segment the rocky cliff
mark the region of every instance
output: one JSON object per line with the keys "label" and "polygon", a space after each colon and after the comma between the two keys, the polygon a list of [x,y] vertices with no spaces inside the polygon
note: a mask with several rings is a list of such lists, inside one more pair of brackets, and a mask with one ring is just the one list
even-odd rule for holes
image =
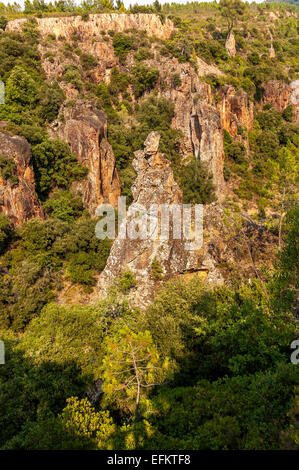
{"label": "rocky cliff", "polygon": [[254,122],[254,107],[253,102],[249,101],[247,93],[242,90],[236,91],[231,85],[223,85],[218,92],[219,101],[217,106],[220,113],[221,122],[222,128],[226,130],[231,136],[237,136],[239,127],[245,128],[249,131],[252,130]]}
{"label": "rocky cliff", "polygon": [[43,217],[43,213],[41,205],[36,195],[34,177],[31,161],[31,150],[29,144],[24,138],[17,136],[12,137],[6,133],[0,131],[0,213],[8,215],[15,224],[20,224],[33,217]]}
{"label": "rocky cliff", "polygon": [[53,123],[50,129],[50,133],[53,138],[57,137],[67,142],[70,146],[71,150],[77,157],[79,162],[88,167],[89,171],[87,178],[85,180],[73,183],[72,190],[76,193],[81,193],[84,205],[93,216],[97,206],[104,202],[109,203],[116,207],[118,198],[120,194],[120,186],[113,152],[112,148],[107,139],[107,118],[106,114],[96,108],[95,103],[78,100],[75,105],[71,107],[65,106],[61,108],[59,119]]}
{"label": "rocky cliff", "polygon": [[[115,13],[103,13],[101,14],[89,14],[88,21],[84,21],[80,16],[52,18],[37,18],[38,26],[40,32],[43,36],[52,35],[70,40],[75,32],[79,40],[87,40],[95,36],[99,35],[101,31],[109,31],[122,32],[130,29],[134,29],[146,31],[149,36],[154,36],[161,39],[168,39],[175,28],[172,22],[168,18],[162,23],[158,15],[141,13],[137,14]],[[9,22],[6,28],[7,31],[21,32],[22,26],[26,20],[25,18],[14,20]]]}
{"label": "rocky cliff", "polygon": [[273,80],[263,85],[263,93],[262,104],[271,104],[277,111],[282,112],[288,105],[293,105],[294,113],[294,120],[297,121],[299,120],[299,80],[296,80],[290,83],[284,83],[277,80]]}
{"label": "rocky cliff", "polygon": [[[159,59],[148,61],[150,65],[159,68],[160,74],[160,83],[163,83],[164,90],[160,93],[175,104],[175,115],[171,126],[182,131],[183,135],[181,143],[181,149],[183,156],[194,155],[201,161],[206,163],[212,175],[218,197],[221,199],[224,194],[223,165],[224,154],[223,149],[223,135],[219,111],[217,110],[211,90],[210,86],[206,83],[201,81],[200,77],[209,73],[220,74],[219,70],[214,66],[206,65],[202,60],[198,60],[196,70],[190,63],[185,63],[181,64],[177,59],[159,58]],[[180,80],[180,84],[173,87],[172,78],[173,74],[177,74]]]}
{"label": "rocky cliff", "polygon": [[[137,176],[132,188],[133,202],[128,209],[126,217],[119,229],[119,234],[114,242],[105,268],[100,277],[98,287],[100,295],[107,294],[109,287],[123,274],[128,270],[132,272],[137,281],[137,286],[131,295],[132,303],[139,306],[145,305],[153,297],[154,289],[159,283],[153,272],[153,266],[158,265],[161,271],[160,279],[164,279],[193,272],[203,272],[216,280],[222,277],[215,270],[215,264],[209,250],[209,245],[195,250],[186,249],[186,244],[195,236],[194,227],[181,234],[180,240],[174,235],[172,219],[170,215],[169,237],[163,237],[161,221],[161,205],[165,204],[172,209],[176,204],[182,217],[182,193],[174,178],[170,163],[158,150],[160,135],[156,132],[152,132],[145,141],[143,150],[136,151],[133,163]],[[150,236],[146,236],[146,227]],[[131,236],[138,233],[135,239]],[[153,209],[158,206],[157,212]]]}

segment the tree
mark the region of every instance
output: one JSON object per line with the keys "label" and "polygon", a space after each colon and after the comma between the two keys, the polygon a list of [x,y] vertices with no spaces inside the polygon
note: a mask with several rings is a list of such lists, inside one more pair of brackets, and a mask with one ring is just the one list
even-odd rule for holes
{"label": "tree", "polygon": [[12,233],[12,225],[10,219],[5,215],[0,215],[0,255],[5,249],[7,244],[10,237]]}
{"label": "tree", "polygon": [[[270,182],[275,190],[274,197],[280,212],[279,221],[279,248],[281,251],[282,245],[282,233],[283,221],[288,209],[292,206],[298,195],[299,167],[299,146],[289,141],[286,147],[281,148],[279,151],[277,160],[269,160],[270,172],[269,171],[270,178]],[[299,139],[297,139],[298,143],[299,145]]]}
{"label": "tree", "polygon": [[68,190],[60,191],[56,190],[51,196],[44,205],[44,208],[48,214],[55,218],[65,221],[69,222],[73,222],[76,218],[82,215],[83,209],[83,205],[81,197],[75,196]]}
{"label": "tree", "polygon": [[38,92],[36,84],[29,74],[24,68],[20,66],[16,66],[11,72],[9,77],[7,81],[6,90],[6,96],[7,104],[14,105],[18,107],[18,108],[23,107],[32,108],[37,101],[38,97]]}
{"label": "tree", "polygon": [[88,169],[79,163],[75,155],[71,153],[69,145],[59,140],[52,140],[48,139],[33,147],[32,151],[33,157],[33,162],[38,192],[43,197],[47,196],[50,190],[55,187],[68,188],[73,181],[83,179],[88,172]]}
{"label": "tree", "polygon": [[116,429],[112,419],[109,414],[109,411],[101,411],[97,412],[93,407],[87,398],[79,399],[76,397],[72,397],[67,400],[67,405],[60,416],[60,418],[67,433],[73,437],[73,439],[89,444],[89,448],[98,449],[108,449],[112,447],[110,441]]}
{"label": "tree", "polygon": [[187,165],[181,167],[180,174],[180,185],[183,192],[184,202],[186,204],[190,203],[193,204],[208,204],[215,201],[215,188],[213,184],[212,177],[205,165],[194,157]]}
{"label": "tree", "polygon": [[243,3],[239,0],[220,0],[219,4],[221,13],[227,22],[228,30],[227,38],[229,37],[232,30],[238,19],[244,14],[245,8],[245,4]]}
{"label": "tree", "polygon": [[8,22],[7,18],[3,16],[1,16],[0,19],[0,29],[5,30],[6,26]]}
{"label": "tree", "polygon": [[136,419],[140,420],[140,405],[150,388],[162,383],[168,368],[168,358],[162,359],[159,355],[151,335],[150,331],[139,331],[136,333],[126,324],[122,323],[116,331],[105,339],[105,354],[102,367],[103,390],[106,395],[108,401],[114,402],[121,408],[134,414]]}

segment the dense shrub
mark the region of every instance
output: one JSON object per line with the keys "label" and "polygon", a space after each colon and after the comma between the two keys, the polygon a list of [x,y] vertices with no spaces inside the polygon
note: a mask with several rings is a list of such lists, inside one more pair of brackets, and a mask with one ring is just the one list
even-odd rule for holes
{"label": "dense shrub", "polygon": [[212,180],[212,175],[208,171],[205,165],[194,157],[188,164],[182,166],[179,178],[180,180],[180,186],[183,192],[183,200],[185,204],[208,204],[216,200],[215,193],[215,189]]}
{"label": "dense shrub", "polygon": [[134,93],[136,98],[140,97],[143,93],[148,92],[155,87],[159,77],[159,71],[153,67],[149,67],[143,64],[138,64],[133,68],[132,72],[135,78],[135,87]]}
{"label": "dense shrub", "polygon": [[57,187],[64,188],[68,188],[73,181],[82,179],[86,176],[88,171],[87,168],[78,163],[76,157],[71,153],[68,145],[62,141],[56,140],[46,140],[41,143],[33,147],[32,152],[34,169],[36,178],[37,189],[41,197],[46,197],[51,189]]}

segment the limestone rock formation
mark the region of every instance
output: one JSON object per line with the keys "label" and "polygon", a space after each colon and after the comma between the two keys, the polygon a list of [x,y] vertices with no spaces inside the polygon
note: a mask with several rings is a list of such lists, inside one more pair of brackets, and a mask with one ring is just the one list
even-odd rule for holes
{"label": "limestone rock formation", "polygon": [[[40,32],[43,36],[52,35],[64,37],[66,40],[70,40],[73,34],[76,33],[77,37],[81,40],[87,39],[100,34],[101,31],[111,31],[120,32],[132,29],[142,30],[147,31],[149,36],[154,36],[161,39],[168,39],[175,28],[172,22],[167,17],[163,23],[158,15],[142,13],[135,14],[117,13],[104,13],[100,14],[89,14],[88,21],[84,21],[80,16],[66,17],[40,18],[36,18]],[[22,18],[10,21],[5,29],[8,31],[20,32],[23,24],[26,20]]]}
{"label": "limestone rock formation", "polygon": [[[159,63],[155,60],[149,61],[149,65],[159,67],[161,82],[166,85],[162,93],[166,98],[174,103],[175,109],[175,115],[173,119],[172,126],[177,129],[182,131],[181,149],[184,156],[194,155],[201,161],[206,163],[213,176],[213,180],[219,200],[223,197],[224,191],[223,166],[224,153],[223,148],[223,133],[220,119],[220,115],[214,102],[210,86],[206,83],[200,80],[199,76],[191,65],[187,63],[180,64],[177,59],[160,58]],[[181,83],[179,86],[173,87],[171,83],[171,75],[175,73],[179,75]],[[207,66],[206,73],[209,73],[209,66],[200,60],[199,64],[202,75]],[[217,74],[221,74],[219,70]]]}
{"label": "limestone rock formation", "polygon": [[294,120],[297,121],[299,117],[299,80],[294,81],[289,84],[281,82],[277,80],[273,80],[263,84],[263,93],[262,104],[271,104],[277,111],[282,112],[285,108],[291,104],[294,106]]}
{"label": "limestone rock formation", "polygon": [[[231,266],[240,266],[240,274],[245,270],[248,277],[255,276],[251,258],[248,254],[248,242],[255,260],[267,264],[272,258],[275,244],[271,238],[271,232],[264,227],[260,227],[250,221],[245,213],[244,218],[248,222],[246,226],[249,231],[247,242],[245,243],[237,225],[233,226],[233,217],[230,221],[221,204],[213,203],[204,207],[203,228],[203,244],[200,248],[193,251],[186,249],[186,243],[192,230],[180,239],[174,239],[170,226],[170,237],[166,239],[161,237],[159,218],[153,208],[154,204],[160,205],[165,204],[171,205],[176,204],[181,207],[182,201],[182,193],[174,179],[170,164],[158,150],[160,135],[156,132],[152,132],[145,141],[143,150],[135,151],[134,167],[137,173],[137,177],[132,188],[133,202],[129,208],[125,219],[119,227],[119,234],[112,246],[105,269],[101,274],[96,291],[97,297],[103,298],[121,275],[128,271],[132,272],[137,282],[128,295],[128,299],[131,305],[141,308],[146,307],[163,281],[173,277],[179,277],[187,280],[191,277],[197,276],[209,283],[220,284],[231,275]],[[157,262],[162,272],[162,280],[157,280],[153,273],[153,262]],[[134,239],[130,238],[132,224],[136,228],[136,219],[140,233],[140,238]],[[142,237],[146,225],[151,228],[149,234],[158,233],[158,237]],[[123,237],[125,230],[127,237]]]}
{"label": "limestone rock formation", "polygon": [[24,138],[17,136],[12,137],[8,134],[4,132],[0,132],[0,213],[7,215],[11,218],[14,223],[18,225],[34,217],[43,217],[43,213],[41,205],[36,195],[33,169],[31,163],[31,149],[29,144]]}
{"label": "limestone rock formation", "polygon": [[238,127],[246,128],[248,131],[252,130],[254,122],[254,107],[253,102],[249,101],[247,93],[242,90],[237,92],[231,85],[225,85],[220,88],[218,94],[219,98],[218,107],[220,114],[222,127],[232,136],[238,136]]}
{"label": "limestone rock formation", "polygon": [[63,119],[54,122],[49,131],[53,138],[57,137],[67,142],[70,146],[71,150],[77,157],[79,162],[88,167],[89,171],[87,178],[85,180],[73,183],[72,190],[76,193],[81,193],[84,205],[93,216],[97,206],[104,202],[117,206],[118,197],[120,194],[120,187],[113,150],[107,139],[107,117],[105,113],[98,110],[93,102],[87,102],[78,100],[73,107],[64,106],[60,112],[60,117],[63,116]]}
{"label": "limestone rock formation", "polygon": [[[133,295],[132,302],[138,305],[144,305],[152,296],[156,281],[152,277],[152,263],[156,259],[162,270],[164,278],[177,275],[186,271],[200,269],[200,263],[198,251],[186,250],[186,238],[174,239],[171,229],[169,239],[160,239],[160,229],[159,214],[153,212],[153,204],[166,204],[170,205],[177,204],[182,208],[182,193],[174,178],[170,163],[158,150],[160,135],[156,132],[152,132],[145,141],[143,150],[136,151],[133,166],[137,173],[137,177],[132,188],[132,192],[134,200],[127,212],[127,216],[119,229],[119,233],[123,233],[125,225],[128,233],[125,239],[118,236],[114,242],[105,268],[100,277],[98,288],[100,296],[106,292],[116,278],[128,270],[132,272],[138,282],[138,286]],[[130,225],[135,222],[138,211],[140,218],[140,239],[131,239]],[[157,233],[157,237],[144,237],[141,232],[147,224],[150,234]]]}
{"label": "limestone rock formation", "polygon": [[234,57],[236,54],[235,42],[235,38],[233,32],[232,33],[231,31],[226,40],[225,46],[229,56],[232,57]]}

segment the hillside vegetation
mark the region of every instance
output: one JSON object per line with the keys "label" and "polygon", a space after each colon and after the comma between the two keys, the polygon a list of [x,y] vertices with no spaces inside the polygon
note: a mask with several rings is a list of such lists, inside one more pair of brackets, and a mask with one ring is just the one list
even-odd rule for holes
{"label": "hillside vegetation", "polygon": [[[0,336],[6,347],[6,365],[0,367],[0,449],[137,449],[266,450],[299,448],[298,416],[299,366],[290,363],[291,343],[299,336],[295,309],[298,284],[298,170],[299,142],[297,108],[291,104],[282,109],[264,101],[265,84],[276,82],[282,87],[298,79],[299,62],[298,10],[296,6],[277,3],[240,4],[234,14],[231,2],[196,3],[134,6],[127,12],[119,0],[115,6],[108,0],[84,2],[79,6],[61,0],[48,5],[42,0],[26,0],[24,12],[14,5],[0,5],[0,79],[5,83],[6,101],[0,108],[0,121],[5,121],[5,132],[25,137],[31,147],[36,192],[45,212],[45,219],[32,218],[17,227],[6,214],[0,215]],[[182,155],[183,134],[174,126],[175,102],[164,96],[168,86],[177,93],[182,84],[179,73],[172,73],[167,84],[162,80],[162,62],[167,59],[189,66],[211,93],[212,106],[217,109],[224,86],[232,86],[236,94],[245,93],[253,113],[253,128],[238,127],[236,135],[223,129],[225,198],[221,204],[232,250],[236,251],[235,264],[223,263],[226,276],[224,284],[212,286],[195,276],[187,280],[182,276],[165,282],[157,259],[152,263],[152,276],[159,287],[152,303],[145,309],[133,308],[127,298],[136,285],[133,273],[125,272],[104,300],[96,290],[96,283],[105,266],[112,241],[97,239],[94,232],[97,219],[90,215],[80,196],[72,190],[73,183],[84,180],[88,171],[65,142],[51,134],[54,124],[65,122],[60,107],[73,108],[78,100],[91,102],[108,116],[108,141],[113,149],[122,192],[130,203],[132,199],[131,187],[136,175],[132,166],[133,152],[141,148],[151,130],[161,134],[160,149],[170,161],[186,203],[217,204],[217,192],[210,169],[192,155]],[[171,19],[176,28],[168,39],[157,39],[140,30],[100,31],[101,41],[111,48],[117,61],[110,70],[109,80],[98,80],[98,58],[89,51],[99,40],[93,36],[90,49],[82,47],[79,34],[74,33],[71,38],[41,35],[37,20],[44,17],[79,16],[88,23],[91,13],[156,13],[162,21]],[[0,155],[0,180],[18,185],[17,171],[12,160]],[[256,260],[262,233],[266,233],[272,244],[272,257]],[[226,45],[229,25],[225,8],[234,16],[232,31],[235,39],[236,54],[230,57]],[[20,32],[7,29],[8,21],[25,17]],[[200,73],[198,58],[214,68],[215,73]],[[50,79],[45,64],[56,69]],[[242,268],[243,259],[250,268],[250,275]],[[258,231],[258,236],[252,236],[251,227]]]}

